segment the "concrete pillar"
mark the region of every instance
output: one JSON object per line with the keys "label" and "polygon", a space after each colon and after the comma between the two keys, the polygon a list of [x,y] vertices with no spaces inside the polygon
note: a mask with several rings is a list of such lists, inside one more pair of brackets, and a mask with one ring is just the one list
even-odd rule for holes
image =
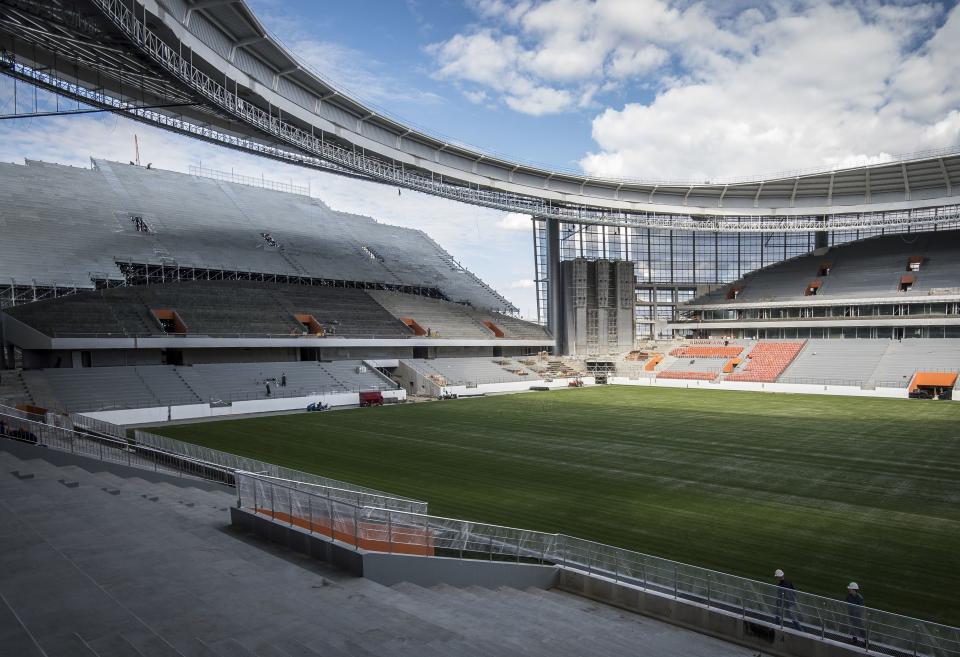
{"label": "concrete pillar", "polygon": [[815,249],[827,248],[829,245],[829,233],[825,231],[816,231],[815,234]]}
{"label": "concrete pillar", "polygon": [[547,284],[548,296],[547,328],[556,341],[556,353],[560,354],[565,353],[565,316],[563,310],[563,287],[561,277],[560,258],[560,221],[555,218],[546,218],[547,228],[547,242],[548,280]]}

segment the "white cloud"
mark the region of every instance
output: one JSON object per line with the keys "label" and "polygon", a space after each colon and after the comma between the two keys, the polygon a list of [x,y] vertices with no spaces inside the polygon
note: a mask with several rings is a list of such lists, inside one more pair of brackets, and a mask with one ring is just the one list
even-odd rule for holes
{"label": "white cloud", "polygon": [[[592,176],[695,180],[873,160],[884,156],[960,143],[960,8],[936,2],[893,3],[876,0],[769,0],[763,3],[714,3],[680,0],[551,0],[515,2],[477,0],[478,23],[427,50],[437,63],[436,77],[473,85],[471,93],[488,92],[484,102],[495,101],[510,109],[535,116],[599,107],[617,92],[633,98],[619,107],[600,107],[591,127],[596,149],[582,158],[581,167]],[[650,96],[636,101],[638,88]]]}
{"label": "white cloud", "polygon": [[804,166],[843,165],[882,160],[890,153],[902,153],[949,145],[960,141],[958,74],[960,70],[960,10],[956,9],[928,44],[913,56],[905,53],[934,10],[923,6],[909,13],[882,12],[871,18],[850,5],[811,5],[802,14],[783,13],[766,22],[750,22],[743,37],[751,46],[748,55],[723,56],[700,67],[700,80],[680,82],[661,91],[649,104],[628,103],[621,109],[606,109],[593,120],[593,136],[600,149],[580,161],[585,171],[598,176],[702,180],[726,175],[761,174]]}
{"label": "white cloud", "polygon": [[522,279],[511,282],[508,286],[508,288],[513,289],[531,289],[535,287],[535,282],[531,279]]}
{"label": "white cloud", "polygon": [[616,78],[625,78],[644,74],[664,64],[669,58],[669,53],[665,50],[654,45],[646,45],[639,49],[634,49],[624,46],[618,47],[613,54],[609,66],[609,73]]}
{"label": "white cloud", "polygon": [[486,92],[482,90],[464,90],[463,95],[472,103],[477,104],[481,104],[487,100],[488,96]]}
{"label": "white cloud", "polygon": [[518,231],[531,232],[531,223],[532,217],[526,214],[511,212],[504,215],[496,225],[500,228],[511,231]]}

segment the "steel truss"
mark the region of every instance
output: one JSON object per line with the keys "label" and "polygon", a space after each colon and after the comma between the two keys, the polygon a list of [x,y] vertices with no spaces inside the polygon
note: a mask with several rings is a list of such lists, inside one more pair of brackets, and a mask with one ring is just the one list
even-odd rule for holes
{"label": "steel truss", "polygon": [[11,283],[0,286],[0,309],[7,308],[32,302],[61,297],[73,294],[84,289],[76,286],[67,286],[36,284],[37,283],[23,284]]}
{"label": "steel truss", "polygon": [[[125,261],[117,261],[117,265],[124,278],[123,284],[132,286],[158,284],[183,281],[248,281],[320,287],[329,287],[372,290],[382,290],[399,292],[443,300],[449,300],[438,288],[340,279],[333,279],[249,271],[181,266],[174,264],[148,264]],[[97,288],[114,286],[116,282],[105,279],[94,280]]]}
{"label": "steel truss", "polygon": [[160,39],[128,5],[136,7],[145,19],[144,5],[128,0],[88,0],[95,5],[128,42],[188,93],[177,94],[175,101],[186,95],[200,101],[216,116],[226,116],[276,141],[277,145],[268,145],[244,136],[232,135],[189,120],[150,110],[105,93],[102,88],[90,90],[79,83],[61,79],[57,71],[32,69],[8,53],[0,53],[0,66],[4,72],[60,94],[199,139],[283,161],[343,175],[348,175],[493,209],[529,214],[537,218],[553,218],[573,223],[719,232],[778,232],[845,231],[873,228],[892,228],[944,222],[960,218],[960,204],[928,208],[799,216],[759,216],[699,215],[618,210],[602,207],[556,203],[542,198],[453,183],[436,176],[405,169],[403,165],[335,144],[336,136],[304,130],[290,122],[272,108],[263,109],[246,100],[193,65],[192,61]]}

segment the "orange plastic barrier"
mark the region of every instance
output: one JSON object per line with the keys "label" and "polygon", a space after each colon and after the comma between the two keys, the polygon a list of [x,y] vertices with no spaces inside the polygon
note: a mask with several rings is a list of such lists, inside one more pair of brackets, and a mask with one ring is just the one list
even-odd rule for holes
{"label": "orange plastic barrier", "polygon": [[413,318],[407,317],[401,317],[400,320],[410,328],[414,331],[415,335],[419,336],[423,336],[427,335],[427,331],[417,322]]}
{"label": "orange plastic barrier", "polygon": [[696,380],[714,381],[718,376],[718,374],[713,372],[670,371],[663,371],[658,374],[656,378],[661,379],[673,379]]}
{"label": "orange plastic barrier", "polygon": [[493,322],[488,320],[484,320],[483,323],[485,327],[494,333],[495,337],[499,338],[503,338],[505,335],[501,328]]}
{"label": "orange plastic barrier", "polygon": [[432,534],[428,531],[404,527],[393,528],[393,542],[389,540],[389,528],[381,523],[360,522],[356,532],[352,522],[344,521],[334,521],[332,529],[329,518],[316,519],[311,522],[305,519],[282,512],[259,508],[254,511],[259,514],[268,516],[280,522],[302,528],[369,551],[398,553],[425,556],[435,556]]}
{"label": "orange plastic barrier", "polygon": [[953,388],[956,383],[958,377],[957,373],[943,372],[917,372],[914,376],[909,388],[910,393],[921,387]]}
{"label": "orange plastic barrier", "polygon": [[743,361],[739,358],[731,358],[728,362],[724,364],[723,369],[722,368],[723,373],[731,373],[735,368],[738,365]]}
{"label": "orange plastic barrier", "polygon": [[654,354],[648,361],[644,366],[644,370],[649,372],[654,370],[657,365],[663,360],[664,356],[661,354]]}

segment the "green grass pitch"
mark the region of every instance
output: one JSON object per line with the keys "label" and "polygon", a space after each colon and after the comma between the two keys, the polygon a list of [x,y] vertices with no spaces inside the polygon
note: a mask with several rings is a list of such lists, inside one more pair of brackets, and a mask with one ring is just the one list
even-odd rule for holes
{"label": "green grass pitch", "polygon": [[801,590],[842,598],[848,581],[859,581],[868,605],[953,625],[960,623],[960,404],[921,401],[631,387],[584,389],[156,428],[171,437],[428,501],[433,514],[578,536],[769,582],[775,568],[782,568]]}

